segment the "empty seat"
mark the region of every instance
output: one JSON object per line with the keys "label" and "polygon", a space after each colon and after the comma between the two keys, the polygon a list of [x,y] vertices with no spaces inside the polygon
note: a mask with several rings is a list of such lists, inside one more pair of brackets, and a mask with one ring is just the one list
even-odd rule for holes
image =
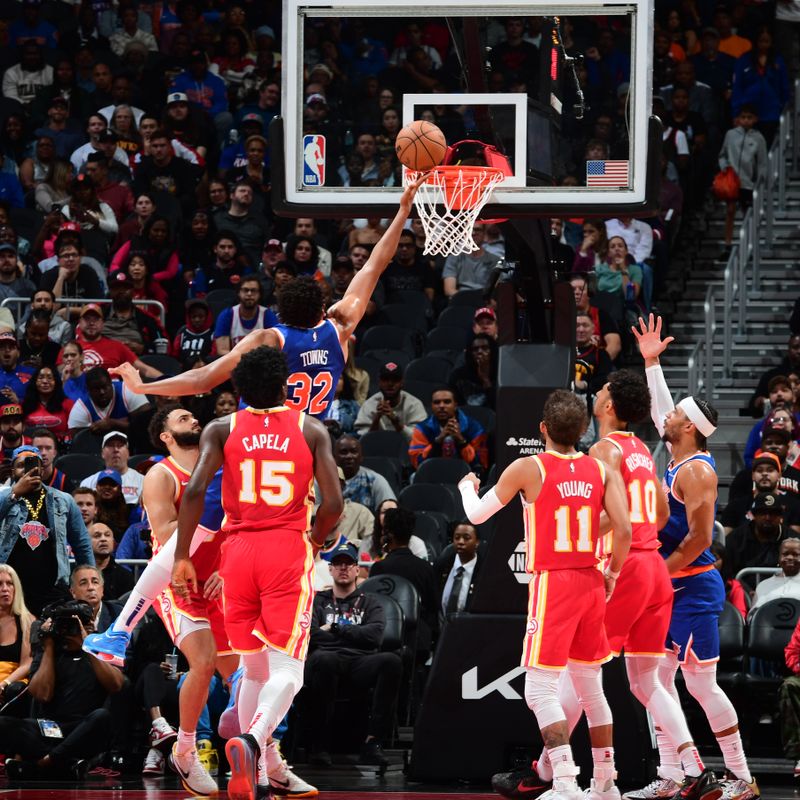
{"label": "empty seat", "polygon": [[382,324],[392,325],[426,334],[429,326],[428,319],[423,311],[413,307],[398,303],[390,303],[381,308],[379,314],[379,319]]}
{"label": "empty seat", "polygon": [[362,337],[359,348],[359,353],[363,355],[371,350],[380,349],[390,349],[405,352],[413,356],[415,352],[414,337],[412,331],[392,325],[375,325],[367,330]]}
{"label": "empty seat", "polygon": [[482,406],[473,406],[465,405],[460,408],[465,414],[479,422],[487,434],[493,432],[495,428],[496,414],[492,409]]}
{"label": "empty seat", "polygon": [[455,515],[456,509],[453,498],[449,491],[442,491],[442,487],[436,484],[414,483],[403,489],[399,496],[399,503],[415,511],[434,511],[444,514],[447,519],[451,519]]}
{"label": "empty seat", "polygon": [[416,311],[421,311],[427,319],[432,319],[433,313],[432,303],[424,292],[415,290],[397,290],[389,293],[387,297],[387,302],[393,304],[401,304]]}
{"label": "empty seat", "polygon": [[451,307],[456,306],[466,306],[474,310],[480,307],[485,306],[487,302],[485,298],[483,289],[465,289],[457,292],[450,297],[449,304]]}
{"label": "empty seat", "polygon": [[462,352],[466,346],[467,338],[467,331],[456,327],[447,326],[443,327],[436,327],[427,334],[425,345],[425,352],[438,349],[444,349]]}
{"label": "empty seat", "polygon": [[416,514],[414,534],[424,541],[429,550],[429,553],[436,557],[446,543],[446,534],[441,530],[439,522],[435,517],[431,516],[427,513],[420,512]]}
{"label": "empty seat", "polygon": [[438,327],[454,327],[466,331],[471,330],[474,316],[474,308],[470,306],[455,305],[444,309],[440,315],[437,323]]}
{"label": "empty seat", "polygon": [[451,369],[455,366],[457,361],[463,354],[463,350],[451,349],[434,349],[432,350],[426,350],[425,355],[445,360],[450,364]]}
{"label": "empty seat", "polygon": [[449,361],[429,355],[412,360],[406,368],[404,375],[406,381],[411,380],[431,382],[439,384],[445,382],[448,374],[452,367]]}
{"label": "empty seat", "polygon": [[393,430],[378,430],[368,432],[361,437],[360,441],[363,457],[382,456],[397,459],[402,463],[407,462],[408,442],[403,434]]}
{"label": "empty seat", "polygon": [[232,307],[237,304],[238,300],[237,293],[232,290],[224,289],[218,289],[210,292],[204,298],[215,320],[219,315],[222,310]]}
{"label": "empty seat", "polygon": [[74,481],[79,482],[91,475],[105,469],[105,464],[99,456],[90,454],[78,453],[64,455],[57,458],[54,463],[55,467],[63,472],[69,478]]}
{"label": "empty seat", "polygon": [[388,482],[396,495],[401,491],[402,485],[402,465],[399,458],[394,458],[387,456],[364,456],[362,460],[362,466],[372,470],[383,476]]}
{"label": "empty seat", "polygon": [[414,483],[442,484],[455,485],[470,471],[469,465],[461,459],[433,457],[428,459],[421,464],[414,475]]}
{"label": "empty seat", "polygon": [[70,454],[88,454],[100,457],[102,446],[102,435],[93,433],[90,429],[79,430],[72,439],[70,450]]}

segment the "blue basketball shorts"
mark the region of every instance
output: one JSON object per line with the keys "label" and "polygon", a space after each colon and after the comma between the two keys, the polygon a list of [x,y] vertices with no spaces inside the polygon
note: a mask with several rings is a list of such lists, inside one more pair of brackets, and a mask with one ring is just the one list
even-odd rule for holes
{"label": "blue basketball shorts", "polygon": [[725,590],[721,576],[715,568],[708,571],[688,577],[673,579],[674,598],[671,619],[665,645],[666,651],[676,653],[681,664],[691,660],[697,663],[709,663],[717,661],[720,653],[718,620],[725,602]]}

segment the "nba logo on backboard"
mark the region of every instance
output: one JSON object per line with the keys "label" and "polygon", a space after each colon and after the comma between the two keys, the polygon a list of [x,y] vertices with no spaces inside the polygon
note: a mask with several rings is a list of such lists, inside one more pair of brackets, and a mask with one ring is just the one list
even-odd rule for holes
{"label": "nba logo on backboard", "polygon": [[325,136],[321,135],[305,135],[303,138],[303,153],[304,157],[303,170],[303,186],[322,186],[325,182],[325,149],[326,145]]}

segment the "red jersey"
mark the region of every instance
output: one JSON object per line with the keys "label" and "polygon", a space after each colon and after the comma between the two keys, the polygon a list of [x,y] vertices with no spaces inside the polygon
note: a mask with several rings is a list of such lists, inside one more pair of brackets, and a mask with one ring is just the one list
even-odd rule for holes
{"label": "red jersey", "polygon": [[272,530],[304,532],[310,529],[314,500],[313,456],[303,434],[304,413],[281,406],[269,409],[246,408],[231,415],[230,432],[224,448],[222,488],[222,505],[226,516],[222,526],[227,533],[264,532]]}
{"label": "red jersey", "polygon": [[600,538],[599,520],[605,489],[605,469],[600,461],[580,453],[568,455],[547,451],[531,458],[541,472],[542,488],[534,504],[529,504],[522,498],[527,557],[527,571],[532,573],[546,570],[579,569],[597,566],[596,546]]}
{"label": "red jersey", "polygon": [[631,432],[616,431],[603,438],[619,450],[621,455],[620,471],[627,490],[632,528],[632,537],[631,550],[651,550],[658,549],[660,545],[657,534],[656,492],[661,491],[652,456],[647,446]]}

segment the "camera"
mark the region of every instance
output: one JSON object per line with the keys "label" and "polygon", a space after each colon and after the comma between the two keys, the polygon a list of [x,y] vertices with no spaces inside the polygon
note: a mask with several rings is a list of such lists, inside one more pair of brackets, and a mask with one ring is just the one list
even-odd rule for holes
{"label": "camera", "polygon": [[80,626],[74,616],[78,618],[85,628],[93,620],[93,614],[91,606],[83,601],[69,600],[59,600],[44,607],[39,620],[40,624],[48,619],[52,619],[52,629],[43,632],[39,626],[38,639],[49,636],[56,640],[61,640],[67,637],[80,635]]}

